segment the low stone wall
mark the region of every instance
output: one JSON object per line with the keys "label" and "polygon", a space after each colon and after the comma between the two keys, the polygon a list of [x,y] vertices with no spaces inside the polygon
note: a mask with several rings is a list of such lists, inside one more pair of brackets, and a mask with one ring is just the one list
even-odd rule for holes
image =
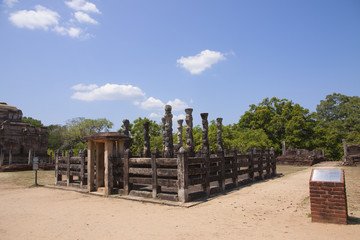
{"label": "low stone wall", "polygon": [[311,166],[320,162],[328,160],[326,158],[323,150],[316,150],[310,151],[306,149],[304,149],[286,148],[285,143],[286,142],[283,142],[282,155],[276,158],[277,163],[280,164],[288,165],[305,166]]}
{"label": "low stone wall", "polygon": [[343,165],[355,165],[360,162],[360,144],[351,145],[347,145],[345,140],[343,140],[344,154],[343,161]]}

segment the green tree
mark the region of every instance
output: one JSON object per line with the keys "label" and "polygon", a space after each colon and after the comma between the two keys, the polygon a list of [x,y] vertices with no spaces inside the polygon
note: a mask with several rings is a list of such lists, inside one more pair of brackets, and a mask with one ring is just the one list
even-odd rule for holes
{"label": "green tree", "polygon": [[279,99],[274,97],[270,99],[266,98],[260,103],[257,105],[252,104],[249,111],[246,111],[239,121],[237,127],[238,130],[263,130],[267,137],[274,145],[275,149],[279,152],[281,148],[281,141],[287,141],[288,145],[297,148],[306,148],[311,149],[313,148],[312,139],[313,130],[312,129],[311,116],[308,109],[305,109],[298,104],[294,104],[293,102],[286,99]]}
{"label": "green tree", "polygon": [[42,125],[41,120],[34,119],[31,117],[26,117],[26,116],[22,118],[23,122],[28,123],[32,126],[37,127],[43,127],[43,123]]}
{"label": "green tree", "polygon": [[104,131],[108,131],[114,124],[108,120],[104,118],[96,119],[87,119],[80,117],[69,120],[65,126],[57,125],[52,125],[48,126],[49,140],[48,149],[54,150],[59,149],[64,150],[68,150],[72,149],[76,155],[79,151],[79,150],[87,148],[87,143],[84,137],[98,132]]}
{"label": "green tree", "polygon": [[313,116],[318,122],[315,128],[316,141],[316,145],[321,148],[325,149],[326,155],[330,160],[340,160],[343,154],[342,143],[342,139],[346,139],[348,143],[360,143],[360,98],[357,96],[348,96],[337,93],[332,93],[334,94],[327,95],[325,100],[321,100],[320,104],[317,106],[316,111]]}
{"label": "green tree", "polygon": [[[162,150],[162,126],[154,121],[147,118],[143,118],[139,117],[138,119],[134,120],[134,122],[133,123],[129,125],[130,129],[131,145],[130,149],[134,155],[138,155],[139,151],[143,152],[144,142],[144,129],[143,124],[145,121],[149,121],[150,148],[151,150],[155,149],[155,148],[161,152]],[[120,130],[118,131],[121,132],[124,130],[124,126],[122,125]]]}

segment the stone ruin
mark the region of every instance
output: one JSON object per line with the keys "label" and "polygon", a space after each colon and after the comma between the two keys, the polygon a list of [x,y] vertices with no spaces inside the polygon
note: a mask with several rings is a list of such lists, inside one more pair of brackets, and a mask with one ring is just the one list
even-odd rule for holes
{"label": "stone ruin", "polygon": [[178,120],[177,133],[178,143],[174,145],[171,106],[165,105],[165,114],[162,119],[163,125],[163,151],[161,156],[157,149],[150,151],[149,122],[143,122],[144,144],[139,156],[133,156],[129,146],[131,140],[129,136],[129,120],[124,120],[124,133],[114,132],[99,133],[84,137],[88,142],[87,152],[82,150],[79,157],[74,157],[71,150],[67,156],[56,150],[55,165],[55,176],[56,185],[82,188],[82,191],[92,192],[104,195],[121,195],[125,198],[141,197],[183,202],[187,202],[227,191],[242,185],[271,178],[276,176],[275,148],[267,148],[263,150],[259,148],[249,148],[246,154],[238,153],[234,147],[229,155],[223,150],[222,127],[222,118],[217,118],[217,154],[210,154],[208,131],[208,113],[201,113],[202,123],[202,148],[197,157],[194,151],[194,145],[192,129],[193,123],[192,108],[185,109],[186,115],[186,143],[182,141],[183,120]]}
{"label": "stone ruin", "polygon": [[39,157],[40,160],[47,160],[48,158],[47,152],[48,136],[47,127],[35,127],[22,121],[22,117],[23,115],[21,110],[13,106],[8,105],[2,101],[0,104],[0,166],[15,164],[31,164],[33,156]]}
{"label": "stone ruin", "polygon": [[327,160],[325,156],[324,150],[316,150],[310,151],[306,149],[300,149],[290,148],[292,147],[286,148],[285,140],[282,143],[282,155],[276,158],[277,163],[282,164],[288,165],[307,166],[311,166],[320,162],[325,161]]}
{"label": "stone ruin", "polygon": [[343,165],[354,165],[358,162],[360,162],[360,144],[351,145],[347,145],[345,139],[343,139],[344,154],[343,159]]}

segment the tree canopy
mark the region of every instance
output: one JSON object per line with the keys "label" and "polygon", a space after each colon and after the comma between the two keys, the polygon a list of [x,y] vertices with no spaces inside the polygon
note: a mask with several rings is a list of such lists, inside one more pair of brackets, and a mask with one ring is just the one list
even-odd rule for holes
{"label": "tree canopy", "polygon": [[[296,103],[287,99],[271,98],[266,98],[257,105],[251,104],[249,110],[244,113],[237,123],[222,126],[224,149],[228,151],[235,146],[239,151],[244,152],[250,147],[274,147],[279,154],[281,147],[281,142],[286,140],[287,146],[311,150],[316,149],[324,149],[329,160],[340,160],[343,153],[342,144],[342,139],[346,139],[350,143],[360,143],[360,99],[357,95],[352,97],[337,93],[329,95],[317,105],[316,112],[312,112]],[[86,148],[84,136],[97,132],[109,130],[113,124],[105,118],[95,120],[82,118],[75,118],[68,121],[65,126],[53,125],[48,126],[49,134],[49,148],[54,149]],[[140,117],[130,124],[131,150],[135,155],[143,151],[144,135],[143,123],[149,121],[150,148],[162,151],[162,125],[152,120]],[[217,149],[217,126],[215,121],[211,120],[209,126],[209,142],[211,152],[215,153]],[[193,135],[195,152],[202,149],[202,127],[198,125],[193,127]],[[173,143],[177,144],[176,129],[174,125]],[[27,121],[37,124],[42,122],[28,117]],[[183,131],[183,146],[186,142],[185,125]],[[123,131],[123,125],[119,131]]]}

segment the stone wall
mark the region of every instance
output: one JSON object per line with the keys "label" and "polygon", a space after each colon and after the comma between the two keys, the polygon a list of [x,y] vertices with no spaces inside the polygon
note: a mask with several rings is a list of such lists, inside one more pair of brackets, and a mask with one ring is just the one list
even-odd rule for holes
{"label": "stone wall", "polygon": [[43,127],[34,127],[29,124],[22,121],[22,111],[12,106],[10,106],[5,103],[0,103],[0,166],[8,164],[24,164],[31,163],[33,157],[36,156],[40,158],[40,160],[48,160],[47,151],[48,137],[47,128]]}
{"label": "stone wall", "polygon": [[277,163],[282,164],[290,165],[307,166],[311,166],[322,161],[326,161],[327,160],[325,156],[325,154],[323,150],[316,150],[310,151],[306,149],[297,149],[289,147],[290,148],[286,148],[285,141],[283,141],[282,144],[282,155],[276,158]]}
{"label": "stone wall", "polygon": [[360,144],[351,145],[347,145],[345,140],[343,140],[344,154],[343,161],[343,165],[354,165],[358,162],[360,162]]}

